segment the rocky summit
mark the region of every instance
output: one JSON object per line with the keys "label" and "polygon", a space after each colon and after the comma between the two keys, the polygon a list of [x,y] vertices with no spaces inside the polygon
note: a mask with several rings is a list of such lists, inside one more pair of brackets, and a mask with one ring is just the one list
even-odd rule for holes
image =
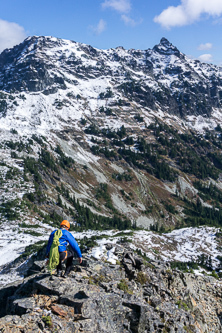
{"label": "rocky summit", "polygon": [[118,244],[114,246],[110,243],[106,243],[106,251],[111,250],[119,258],[115,265],[103,260],[98,261],[85,254],[83,264],[74,267],[68,278],[58,277],[44,272],[44,261],[38,260],[30,267],[29,274],[22,283],[8,286],[0,291],[1,301],[1,311],[3,316],[0,320],[0,326],[1,332],[9,333],[30,332],[86,332],[135,333],[162,332],[201,333],[205,332],[218,333],[222,331],[222,306],[221,302],[222,290],[221,282],[212,277],[199,276],[189,273],[183,273],[177,270],[172,270],[169,264],[154,260],[146,260],[128,248],[127,243]]}

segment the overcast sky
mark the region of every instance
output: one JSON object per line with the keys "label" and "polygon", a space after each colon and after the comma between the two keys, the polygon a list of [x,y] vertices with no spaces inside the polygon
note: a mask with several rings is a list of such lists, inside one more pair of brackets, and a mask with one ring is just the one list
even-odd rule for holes
{"label": "overcast sky", "polygon": [[58,37],[88,44],[101,49],[114,48],[118,46],[122,46],[127,49],[148,49],[159,43],[161,38],[165,37],[181,51],[192,58],[222,66],[222,0],[102,0],[40,0],[36,1],[24,0],[0,1],[0,51],[18,44],[28,36],[35,35]]}

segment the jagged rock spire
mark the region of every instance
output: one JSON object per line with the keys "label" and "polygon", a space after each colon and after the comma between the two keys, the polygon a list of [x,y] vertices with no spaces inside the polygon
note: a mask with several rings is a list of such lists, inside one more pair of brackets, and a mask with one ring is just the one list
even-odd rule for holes
{"label": "jagged rock spire", "polygon": [[157,52],[164,55],[169,55],[173,54],[179,57],[183,56],[183,54],[171,43],[165,37],[161,38],[161,39],[159,44],[154,46],[153,49],[153,51]]}

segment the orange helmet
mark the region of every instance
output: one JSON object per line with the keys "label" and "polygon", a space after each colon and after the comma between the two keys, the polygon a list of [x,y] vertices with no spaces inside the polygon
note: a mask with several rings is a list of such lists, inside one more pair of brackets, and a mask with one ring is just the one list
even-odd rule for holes
{"label": "orange helmet", "polygon": [[63,220],[60,225],[60,227],[65,226],[68,228],[70,228],[70,224],[67,220]]}

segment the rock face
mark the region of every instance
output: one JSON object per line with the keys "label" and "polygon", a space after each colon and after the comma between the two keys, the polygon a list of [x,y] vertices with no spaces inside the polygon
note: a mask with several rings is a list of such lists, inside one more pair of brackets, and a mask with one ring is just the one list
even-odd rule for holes
{"label": "rock face", "polygon": [[101,85],[101,80],[105,77],[110,84],[103,83],[104,88],[113,88],[113,93],[122,99],[126,98],[131,102],[137,103],[142,107],[148,107],[156,110],[160,108],[164,111],[184,118],[188,115],[210,115],[213,108],[221,108],[222,90],[222,79],[220,68],[212,65],[203,64],[196,60],[191,60],[182,53],[166,39],[162,38],[159,44],[150,49],[144,50],[126,50],[120,47],[115,49],[105,50],[99,50],[84,44],[48,37],[38,37],[34,36],[27,38],[24,42],[10,50],[5,50],[0,56],[0,90],[12,93],[25,92],[42,92],[46,95],[55,93],[60,89],[65,90],[72,85],[74,91],[81,82],[92,82],[95,90],[99,92]]}
{"label": "rock face", "polygon": [[[179,271],[172,271],[164,262],[146,261],[134,253],[129,251],[124,247],[119,245],[114,248],[119,258],[119,265],[114,265],[102,261],[98,262],[86,255],[81,266],[75,266],[67,279],[41,272],[37,274],[28,276],[17,288],[13,295],[7,297],[6,315],[0,319],[0,327],[3,332],[71,332],[122,332],[138,333],[159,332],[194,332],[198,333],[205,332],[220,333],[222,328],[222,309],[221,298],[222,294],[221,283],[212,277],[203,277],[188,273],[184,274]],[[42,262],[36,262],[34,266],[41,270]],[[1,307],[5,307],[5,300],[1,298]]]}

